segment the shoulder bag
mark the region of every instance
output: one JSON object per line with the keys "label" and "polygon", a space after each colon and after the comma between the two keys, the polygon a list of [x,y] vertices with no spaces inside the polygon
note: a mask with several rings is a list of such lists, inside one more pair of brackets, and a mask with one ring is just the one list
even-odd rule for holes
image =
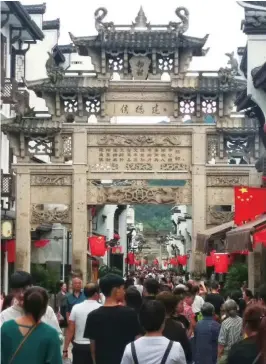
{"label": "shoulder bag", "polygon": [[[166,362],[173,345],[173,341],[170,341],[167,347],[160,364],[165,364]],[[136,352],[136,348],[134,342],[132,342],[131,345],[131,350],[134,363],[135,364],[139,364]],[[255,362],[254,364],[256,364]]]}
{"label": "shoulder bag", "polygon": [[12,356],[9,362],[9,364],[12,364],[17,355],[23,346],[26,341],[35,329],[37,328],[38,324],[34,326],[33,326],[24,337],[23,339]]}

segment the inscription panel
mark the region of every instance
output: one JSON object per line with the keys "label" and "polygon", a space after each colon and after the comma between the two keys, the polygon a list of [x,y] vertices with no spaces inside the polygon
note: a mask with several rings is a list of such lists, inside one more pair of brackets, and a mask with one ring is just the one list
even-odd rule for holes
{"label": "inscription panel", "polygon": [[214,187],[222,187],[231,186],[248,185],[249,183],[249,176],[228,176],[211,175],[207,176],[207,186]]}
{"label": "inscription panel", "polygon": [[138,102],[126,101],[122,102],[118,101],[112,101],[107,103],[106,108],[106,114],[111,117],[114,116],[172,116],[174,112],[174,102],[163,102],[159,101],[155,102],[148,101],[142,102]]}
{"label": "inscription panel", "polygon": [[88,160],[93,162],[89,163],[89,168],[91,172],[96,171],[112,171],[116,170],[131,171],[188,171],[191,163],[191,148],[171,147],[113,147],[90,147],[88,150]]}
{"label": "inscription panel", "polygon": [[212,206],[215,205],[234,205],[234,189],[230,187],[221,188],[209,187],[207,189],[207,197],[208,205]]}

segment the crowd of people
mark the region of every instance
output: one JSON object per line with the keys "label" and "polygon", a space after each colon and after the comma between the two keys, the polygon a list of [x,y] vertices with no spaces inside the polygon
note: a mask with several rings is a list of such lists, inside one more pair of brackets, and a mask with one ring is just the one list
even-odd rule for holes
{"label": "crowd of people", "polygon": [[71,347],[73,364],[227,364],[266,364],[266,285],[262,285],[256,298],[246,286],[224,297],[217,282],[198,282],[175,275],[168,271],[153,271],[148,272],[144,271],[132,272],[126,278],[113,274],[108,274],[95,283],[90,283],[83,287],[80,277],[73,277],[71,291],[68,291],[66,283],[62,283],[56,298],[55,310],[48,305],[48,294],[44,288],[32,286],[32,277],[28,272],[16,271],[10,279],[11,295],[8,302],[3,302],[0,316],[1,328],[1,359],[3,364],[61,364],[68,361]]}

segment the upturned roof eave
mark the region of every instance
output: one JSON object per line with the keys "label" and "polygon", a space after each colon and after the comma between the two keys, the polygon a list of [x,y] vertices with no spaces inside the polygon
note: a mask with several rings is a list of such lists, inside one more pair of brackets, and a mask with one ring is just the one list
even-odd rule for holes
{"label": "upturned roof eave", "polygon": [[[69,33],[71,40],[77,48],[78,47],[98,48],[106,44],[105,37],[101,34],[94,36],[88,36],[76,37],[71,33]],[[183,34],[179,34],[177,39],[181,41],[185,41],[190,43],[187,47],[196,48],[203,48],[207,41],[210,34],[206,34],[203,38],[188,36]],[[134,48],[134,42],[132,45],[127,41],[121,40],[121,48]],[[168,33],[167,31],[148,32],[143,34],[149,34],[149,35],[161,33],[163,35]],[[125,31],[116,31],[109,34],[117,34],[117,38],[120,35],[125,33]],[[182,46],[182,44],[178,45],[177,43],[177,48]]]}
{"label": "upturned roof eave", "polygon": [[29,32],[33,39],[34,40],[42,40],[44,39],[44,35],[42,31],[32,19],[27,11],[19,1],[8,1],[4,2],[6,3],[8,7],[11,12],[12,13],[17,16],[20,21],[22,26]]}
{"label": "upturned roof eave", "polygon": [[262,88],[262,89],[266,89],[266,61],[262,66],[255,68],[251,71],[254,87],[257,89]]}

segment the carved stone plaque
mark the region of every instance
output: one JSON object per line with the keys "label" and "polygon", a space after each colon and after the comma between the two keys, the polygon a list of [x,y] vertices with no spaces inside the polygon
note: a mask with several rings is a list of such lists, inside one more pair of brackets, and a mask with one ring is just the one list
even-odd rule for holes
{"label": "carved stone plaque", "polygon": [[191,186],[189,183],[183,187],[150,187],[144,184],[132,184],[132,186],[123,186],[119,187],[115,186],[108,187],[96,186],[91,183],[88,184],[87,197],[87,203],[91,205],[92,204],[158,204],[183,204],[190,205],[192,201]]}
{"label": "carved stone plaque", "polygon": [[132,56],[129,62],[131,67],[133,78],[136,80],[146,80],[148,76],[149,68],[151,61],[148,57],[144,56]]}
{"label": "carved stone plaque", "polygon": [[34,186],[68,186],[72,184],[72,176],[70,175],[31,175],[31,185]]}
{"label": "carved stone plaque", "polygon": [[220,211],[216,210],[215,206],[209,206],[208,210],[207,211],[207,225],[218,225],[226,223],[232,221],[234,218],[234,212],[230,211]]}
{"label": "carved stone plaque", "polygon": [[[124,147],[90,147],[88,150],[88,160],[94,161],[89,166],[90,171],[112,171],[116,170],[129,171],[187,171],[190,169],[191,153],[191,149],[189,148],[176,147],[169,143],[179,142],[178,138],[173,138],[172,141],[169,137],[168,144],[165,140],[165,147],[136,147],[132,146]],[[107,140],[105,145],[108,145]]]}
{"label": "carved stone plaque", "polygon": [[138,101],[123,101],[125,102],[120,101],[106,102],[106,114],[111,117],[116,116],[167,116],[169,117],[173,115],[174,111],[174,103],[167,101],[164,102],[160,101],[145,101],[142,100]]}
{"label": "carved stone plaque", "polygon": [[221,188],[217,187],[208,187],[207,192],[207,198],[208,204],[212,206],[215,205],[234,205],[234,189],[230,187],[225,187]]}
{"label": "carved stone plaque", "polygon": [[32,224],[53,223],[71,223],[71,210],[69,205],[65,205],[65,209],[60,209],[57,207],[49,209],[48,208],[44,208],[44,205],[38,204],[32,204],[31,207],[31,222]]}
{"label": "carved stone plaque", "polygon": [[211,176],[207,176],[207,186],[214,187],[219,187],[236,186],[240,186],[238,185],[244,186],[249,184],[249,176],[218,176],[213,175]]}

